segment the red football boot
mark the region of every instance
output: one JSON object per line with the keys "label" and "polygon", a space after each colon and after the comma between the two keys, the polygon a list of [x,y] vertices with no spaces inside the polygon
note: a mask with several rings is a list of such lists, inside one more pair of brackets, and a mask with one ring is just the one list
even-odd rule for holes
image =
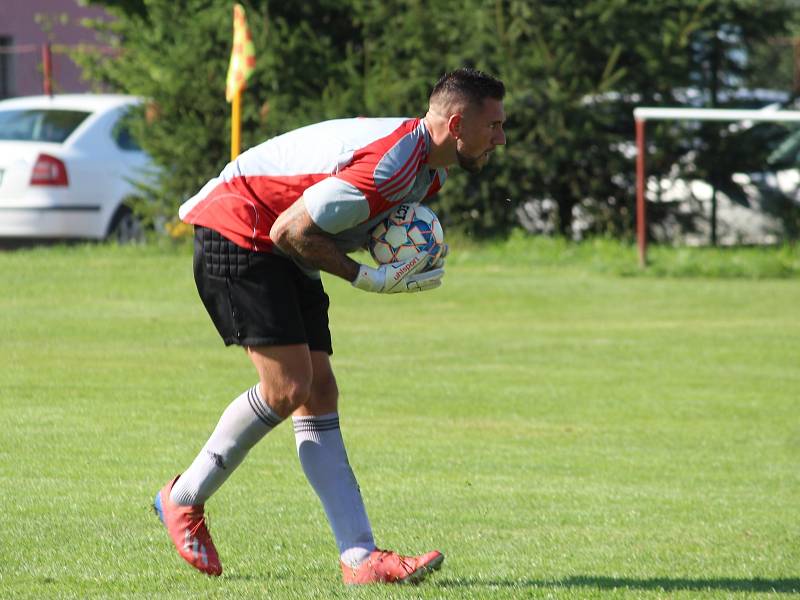
{"label": "red football boot", "polygon": [[218,576],[222,573],[222,567],[216,549],[206,526],[203,505],[189,506],[182,506],[170,501],[170,492],[179,475],[161,489],[155,497],[154,508],[161,521],[165,526],[181,557],[198,570],[209,575]]}
{"label": "red football boot", "polygon": [[378,583],[417,583],[421,581],[432,571],[440,568],[445,557],[438,551],[433,551],[420,556],[403,556],[391,551],[387,551],[376,549],[361,564],[354,568],[341,563],[344,584],[355,585]]}

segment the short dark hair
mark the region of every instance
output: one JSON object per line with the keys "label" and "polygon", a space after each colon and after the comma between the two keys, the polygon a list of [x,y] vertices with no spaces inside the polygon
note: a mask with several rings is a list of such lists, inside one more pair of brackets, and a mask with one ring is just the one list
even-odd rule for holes
{"label": "short dark hair", "polygon": [[471,106],[480,106],[486,98],[491,98],[497,100],[503,100],[505,93],[505,87],[502,81],[491,75],[475,69],[464,67],[444,74],[435,85],[430,96],[431,105],[435,102],[447,105],[457,102],[463,102]]}

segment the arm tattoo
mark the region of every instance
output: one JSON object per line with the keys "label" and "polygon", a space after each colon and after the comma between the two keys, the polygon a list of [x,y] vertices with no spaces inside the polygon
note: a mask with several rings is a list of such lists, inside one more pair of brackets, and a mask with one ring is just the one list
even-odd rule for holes
{"label": "arm tattoo", "polygon": [[298,201],[287,210],[285,216],[287,222],[284,236],[280,248],[291,255],[300,259],[311,266],[338,276],[350,281],[354,280],[358,273],[359,265],[338,248],[331,237],[314,223],[310,218],[302,202]]}

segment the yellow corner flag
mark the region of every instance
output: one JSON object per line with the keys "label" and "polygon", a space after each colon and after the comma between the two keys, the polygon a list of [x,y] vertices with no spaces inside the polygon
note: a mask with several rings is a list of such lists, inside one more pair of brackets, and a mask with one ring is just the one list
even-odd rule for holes
{"label": "yellow corner flag", "polygon": [[231,161],[238,156],[240,149],[241,103],[241,95],[247,80],[254,70],[255,64],[255,51],[251,35],[246,23],[244,8],[239,4],[234,4],[233,17],[233,43],[226,84],[226,100],[232,103],[231,128]]}
{"label": "yellow corner flag", "polygon": [[233,11],[233,46],[227,75],[226,94],[226,101],[231,102],[236,94],[244,89],[246,81],[253,72],[255,65],[255,50],[251,35],[247,26],[244,8],[239,4],[234,4]]}

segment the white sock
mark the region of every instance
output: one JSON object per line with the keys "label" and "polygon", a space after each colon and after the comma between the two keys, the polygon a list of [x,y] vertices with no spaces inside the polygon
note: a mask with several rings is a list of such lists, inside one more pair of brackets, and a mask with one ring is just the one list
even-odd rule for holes
{"label": "white sock", "polygon": [[221,486],[244,459],[250,449],[282,420],[266,403],[261,397],[258,384],[245,392],[233,401],[223,413],[215,429],[203,448],[188,469],[182,473],[171,491],[170,499],[180,505],[202,505]]}
{"label": "white sock", "polygon": [[297,450],[305,475],[320,499],[336,539],[342,562],[354,567],[367,558],[375,548],[371,527],[365,509],[358,484],[350,467],[341,434],[337,412],[320,416],[293,417],[293,421]]}

